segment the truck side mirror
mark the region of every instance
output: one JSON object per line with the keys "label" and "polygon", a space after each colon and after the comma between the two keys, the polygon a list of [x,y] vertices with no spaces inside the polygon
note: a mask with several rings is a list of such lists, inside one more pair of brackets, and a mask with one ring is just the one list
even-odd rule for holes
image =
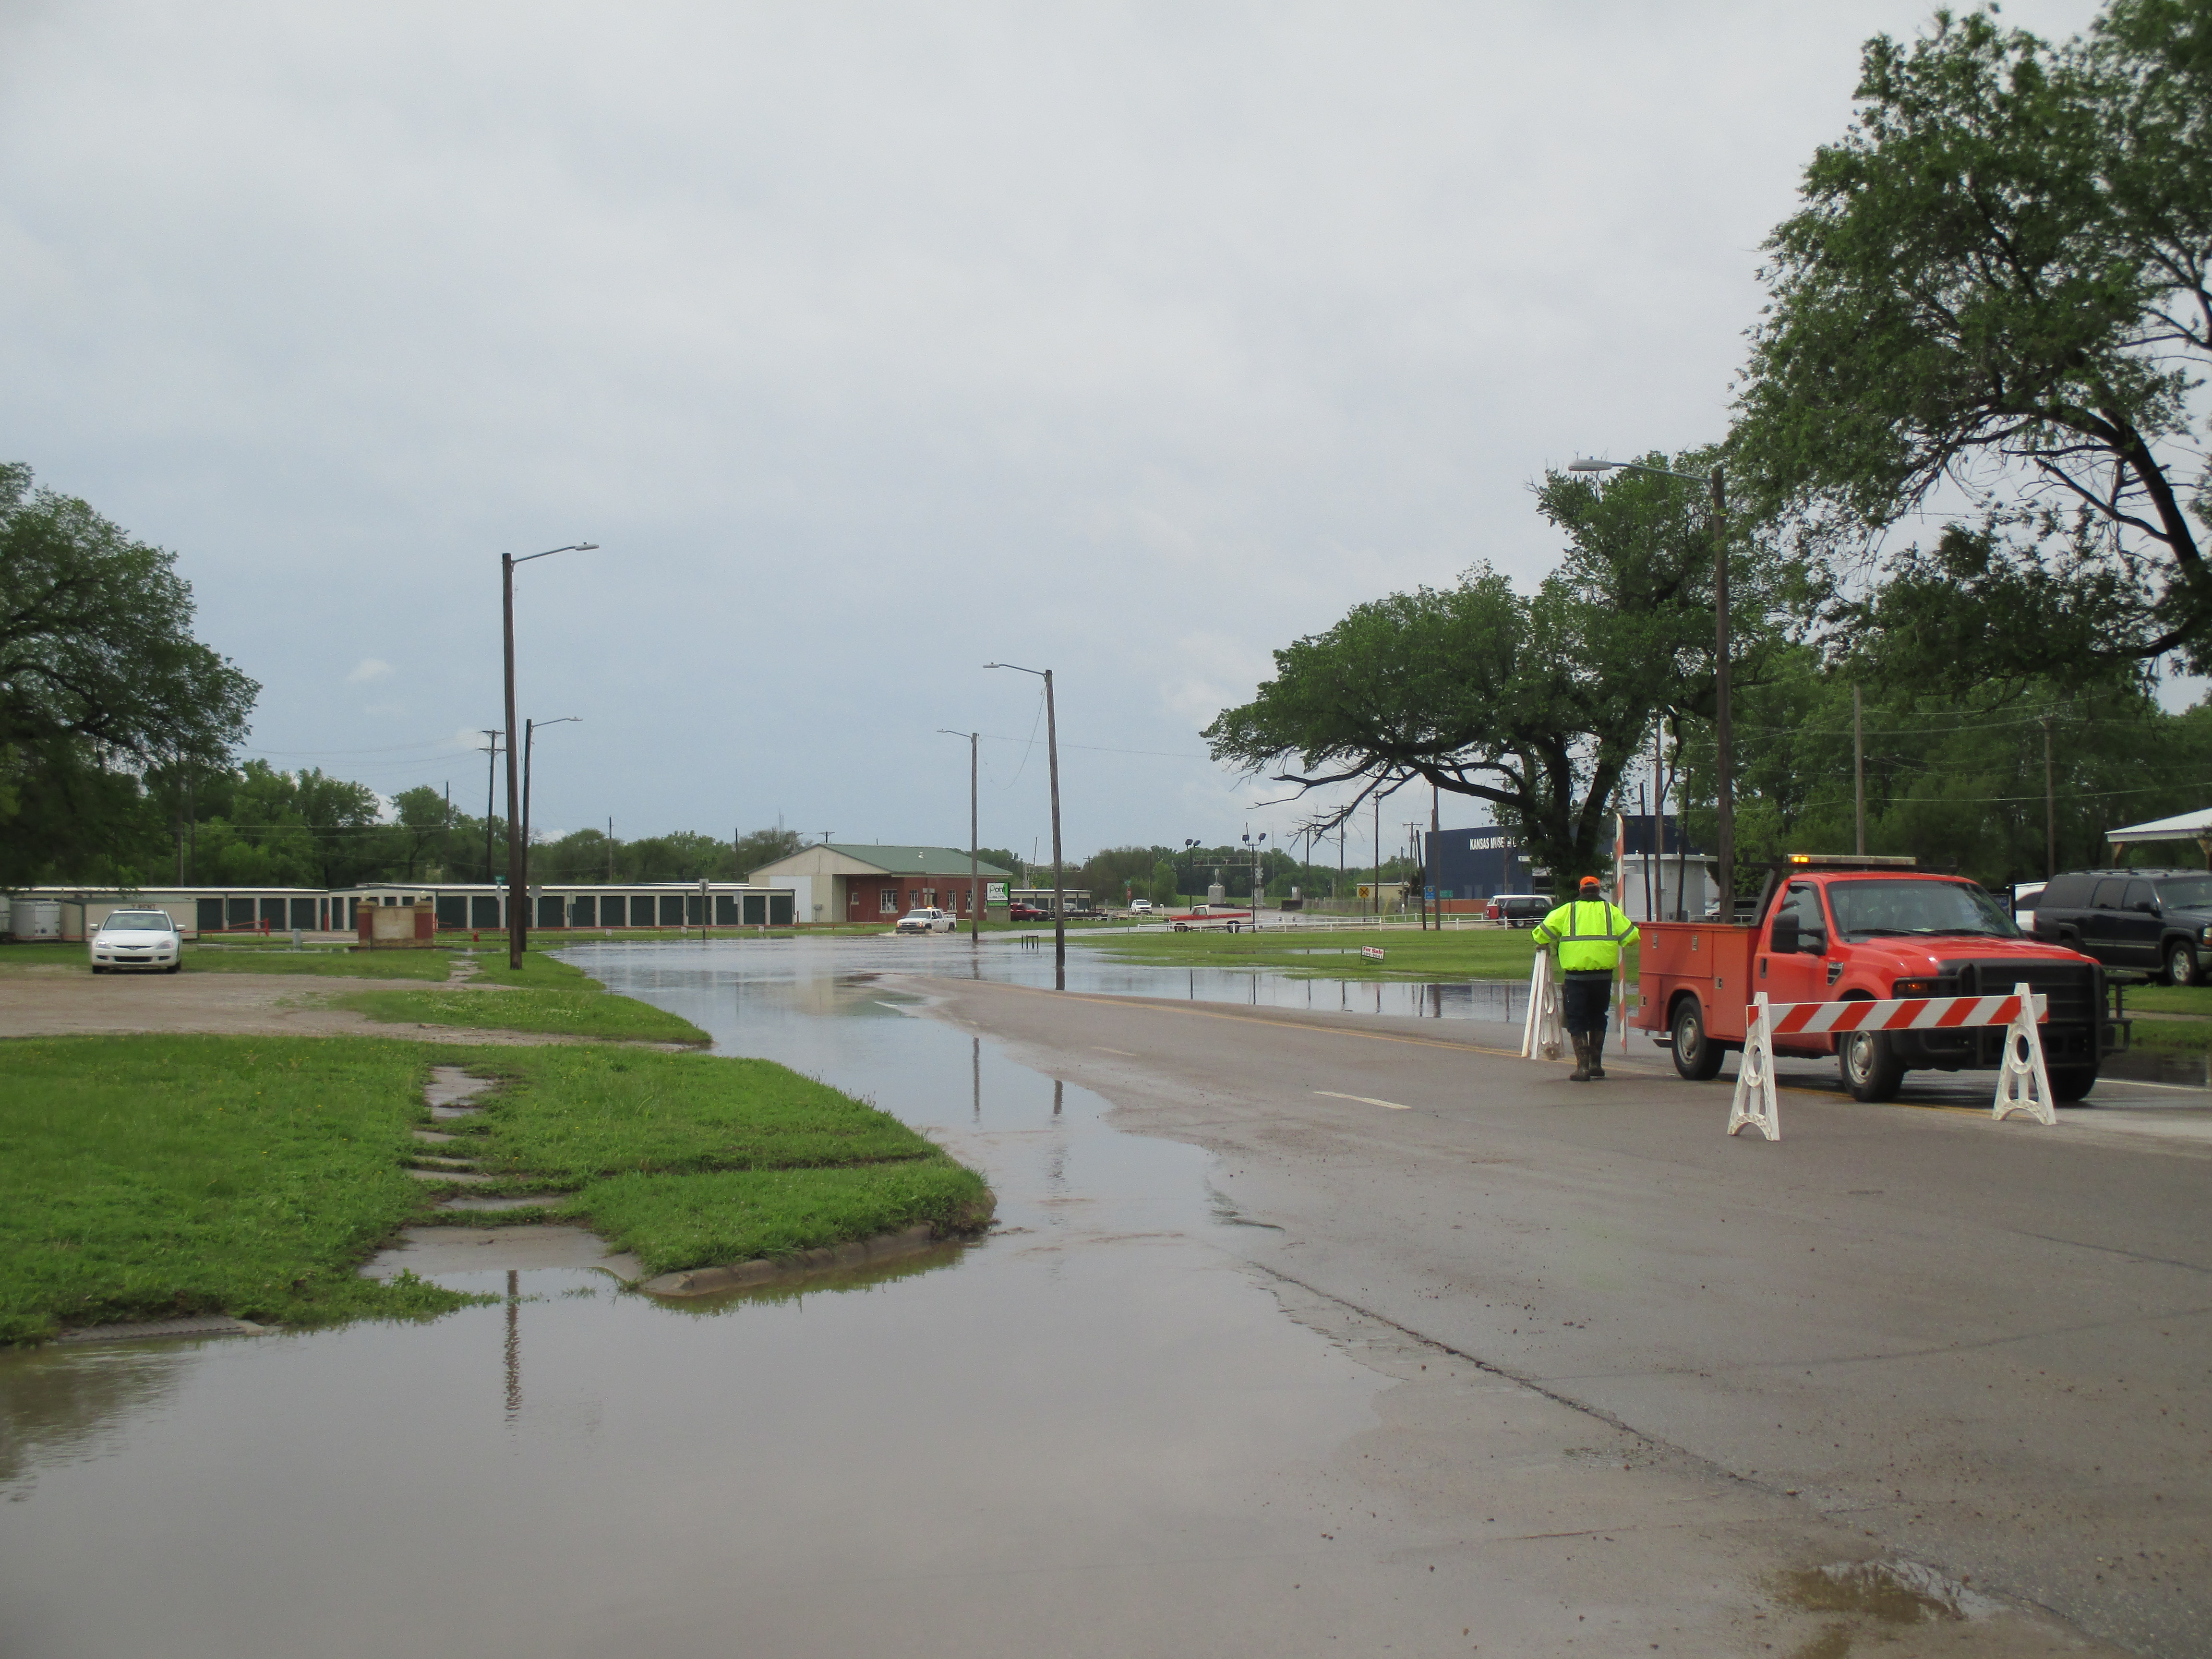
{"label": "truck side mirror", "polygon": [[1794,913],[1784,912],[1775,916],[1771,925],[1769,950],[1774,954],[1795,954],[1800,951],[1800,933],[1798,919]]}

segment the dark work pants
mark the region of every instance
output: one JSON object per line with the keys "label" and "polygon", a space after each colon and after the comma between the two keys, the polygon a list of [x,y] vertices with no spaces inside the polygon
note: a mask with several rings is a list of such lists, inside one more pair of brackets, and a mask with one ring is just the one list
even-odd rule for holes
{"label": "dark work pants", "polygon": [[1602,1036],[1607,1030],[1613,975],[1610,971],[1591,972],[1566,972],[1563,976],[1562,1015],[1565,1030],[1571,1034],[1591,1032]]}

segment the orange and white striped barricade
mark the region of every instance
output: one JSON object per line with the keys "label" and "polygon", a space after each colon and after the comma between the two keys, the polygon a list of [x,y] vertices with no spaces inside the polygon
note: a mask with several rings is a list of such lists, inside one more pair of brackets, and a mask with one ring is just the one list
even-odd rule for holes
{"label": "orange and white striped barricade", "polygon": [[[1767,994],[1762,991],[1747,1011],[1745,1039],[1725,1133],[1731,1137],[1747,1127],[1757,1131],[1767,1140],[1778,1142],[1780,1137],[1777,1094],[1772,1069],[1771,1031],[1773,1013]],[[1785,1005],[1783,1012],[1809,1005]]]}
{"label": "orange and white striped barricade", "polygon": [[1535,953],[1531,976],[1528,1004],[1520,1054],[1522,1058],[1540,1057],[1548,1060],[1557,1060],[1565,1046],[1561,989],[1548,949],[1539,947]]}
{"label": "orange and white striped barricade", "polygon": [[[1745,1048],[1728,1133],[1748,1123],[1765,1128],[1772,1124],[1771,1045],[1777,1038],[1796,1036],[1841,1036],[1859,1031],[1954,1030],[2006,1025],[2008,1033],[1990,1115],[1998,1121],[2019,1111],[2049,1127],[2057,1123],[2039,1027],[2048,1017],[2048,997],[2032,994],[2026,982],[2016,982],[2012,994],[1796,1004],[1771,1006],[1763,993],[1747,1012]],[[1759,1124],[1760,1111],[1743,1109],[1747,1078],[1763,1091],[1765,1125]]]}

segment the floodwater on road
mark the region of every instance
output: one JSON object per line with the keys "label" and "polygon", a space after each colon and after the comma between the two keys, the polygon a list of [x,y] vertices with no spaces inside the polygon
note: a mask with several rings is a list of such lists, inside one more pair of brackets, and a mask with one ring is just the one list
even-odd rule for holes
{"label": "floodwater on road", "polygon": [[[720,1050],[777,1059],[876,1102],[984,1170],[1000,1197],[995,1232],[948,1259],[831,1286],[689,1304],[658,1304],[583,1269],[458,1273],[447,1281],[503,1298],[434,1321],[266,1336],[55,1347],[0,1359],[0,1644],[14,1659],[469,1651],[485,1655],[1319,1650],[1334,1633],[1322,1461],[1374,1421],[1382,1376],[1296,1320],[1218,1244],[1240,1220],[1208,1188],[1206,1154],[1104,1127],[1097,1097],[1014,1064],[968,1035],[915,1014],[872,974],[920,963],[955,973],[975,960],[965,939],[586,947],[575,958],[613,986],[682,1012],[714,1033]],[[1346,1641],[1381,1632],[1404,1651],[1457,1638],[1468,1617],[1443,1579],[1407,1564],[1402,1586]],[[1049,951],[983,950],[991,975],[1049,981]],[[1071,976],[1087,988],[1137,988],[1144,971],[1085,965]]]}

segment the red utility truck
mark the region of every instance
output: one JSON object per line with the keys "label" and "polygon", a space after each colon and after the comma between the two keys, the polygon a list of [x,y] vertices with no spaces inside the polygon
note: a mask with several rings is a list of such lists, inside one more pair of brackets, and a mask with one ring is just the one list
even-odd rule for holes
{"label": "red utility truck", "polygon": [[[1726,1051],[1742,1048],[1747,1006],[1762,991],[1774,1006],[1838,1000],[2004,994],[2021,981],[2050,1000],[2042,1037],[2053,1093],[2060,1102],[2079,1101],[2094,1087],[2103,1054],[2126,1046],[2127,1023],[2107,1014],[2104,968],[2087,956],[2021,933],[2006,906],[1965,878],[1915,870],[1912,860],[1796,854],[1778,862],[1767,878],[1748,927],[1703,921],[1641,923],[1641,1005],[1632,1024],[1671,1045],[1676,1071],[1693,1081],[1716,1077]],[[1775,1044],[1778,1054],[1838,1058],[1844,1086],[1858,1101],[1891,1100],[1910,1069],[1996,1069],[2002,1060],[2002,1027],[1784,1036]]]}

